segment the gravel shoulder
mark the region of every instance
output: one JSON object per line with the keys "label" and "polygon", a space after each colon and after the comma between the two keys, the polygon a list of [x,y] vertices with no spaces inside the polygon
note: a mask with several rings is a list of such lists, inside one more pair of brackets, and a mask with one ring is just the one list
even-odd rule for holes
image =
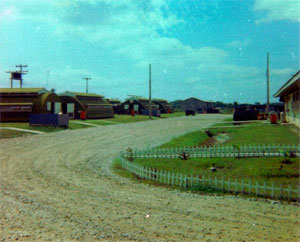
{"label": "gravel shoulder", "polygon": [[99,127],[77,130],[69,130],[32,136],[24,138],[6,139],[0,141],[0,240],[8,241],[86,241],[106,240],[111,241],[224,241],[298,241],[299,217],[299,207],[291,204],[282,204],[275,202],[254,201],[244,198],[229,196],[219,196],[201,195],[142,184],[116,175],[111,169],[112,160],[123,150],[129,147],[134,148],[154,147],[182,134],[208,127],[214,123],[223,121],[227,116],[223,115],[198,115],[194,117],[185,117]]}

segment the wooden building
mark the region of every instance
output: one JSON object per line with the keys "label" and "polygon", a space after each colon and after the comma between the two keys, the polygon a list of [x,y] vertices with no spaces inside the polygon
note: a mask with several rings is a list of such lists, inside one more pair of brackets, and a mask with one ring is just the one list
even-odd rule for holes
{"label": "wooden building", "polygon": [[112,107],[103,96],[97,94],[91,93],[84,93],[65,91],[67,92],[59,94],[59,97],[62,103],[62,113],[69,115],[69,118],[73,118],[78,119],[81,117],[81,113],[84,112],[84,116],[88,119],[99,118],[109,118],[114,117],[114,113]]}
{"label": "wooden building", "polygon": [[120,114],[121,111],[120,110],[121,103],[120,100],[116,99],[114,99],[108,98],[110,99],[105,99],[107,100],[110,105],[111,103],[114,113],[115,114]]}
{"label": "wooden building", "polygon": [[188,110],[192,110],[198,113],[208,112],[209,110],[213,110],[213,102],[209,102],[205,101],[192,97],[181,102],[179,106],[181,110],[185,111]]}
{"label": "wooden building", "polygon": [[292,123],[300,127],[300,91],[299,93],[300,87],[300,71],[299,71],[291,77],[274,95],[274,97],[279,97],[280,99],[284,104],[284,113],[283,120],[286,122]]}
{"label": "wooden building", "polygon": [[161,113],[172,113],[173,111],[173,106],[170,104],[169,104],[167,100],[161,99],[153,99],[153,103],[157,105],[158,105],[159,109]]}
{"label": "wooden building", "polygon": [[57,114],[61,112],[61,105],[59,97],[54,93],[50,92],[43,88],[0,88],[0,122],[14,121],[29,121],[30,114]]}
{"label": "wooden building", "polygon": [[[122,103],[121,104],[121,114],[131,114],[132,110],[134,110],[136,115],[137,114],[145,115],[149,114],[149,99],[137,96],[133,96],[129,98],[128,98]],[[152,113],[154,113],[154,116],[158,116],[161,114],[158,114],[159,109],[158,105],[157,105],[153,102],[151,106]]]}

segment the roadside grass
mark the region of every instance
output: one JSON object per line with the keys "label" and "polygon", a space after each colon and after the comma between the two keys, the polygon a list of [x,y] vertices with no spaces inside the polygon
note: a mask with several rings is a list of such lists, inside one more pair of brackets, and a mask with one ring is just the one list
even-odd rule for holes
{"label": "roadside grass", "polygon": [[28,135],[33,135],[33,133],[22,132],[20,131],[12,130],[0,129],[0,139],[15,138],[24,136],[25,138]]}
{"label": "roadside grass", "polygon": [[[275,186],[280,184],[286,187],[290,185],[293,187],[297,187],[299,183],[299,158],[275,157],[266,157],[236,158],[190,158],[186,161],[179,158],[173,159],[164,158],[136,159],[133,162],[149,168],[183,174],[188,176],[192,174],[197,175],[213,176],[222,179],[243,181],[247,183],[249,180],[270,186],[273,182]],[[217,124],[208,129],[213,136],[209,137],[207,133],[202,130],[190,133],[174,139],[167,143],[160,146],[165,148],[169,147],[196,146],[207,144],[207,141],[214,138],[219,135],[227,135],[228,137],[224,144],[232,145],[277,144],[299,144],[299,129],[292,125],[287,126],[279,125],[273,125],[259,121],[259,122],[248,123],[236,125],[238,127],[222,128]],[[121,168],[123,173],[129,177],[139,181],[138,178]],[[202,192],[209,193],[216,193],[216,191],[208,189],[202,189]],[[155,182],[141,180],[143,182],[155,184]],[[211,167],[215,167],[217,172],[212,172]],[[227,122],[233,121],[228,119]]]}
{"label": "roadside grass", "polygon": [[234,110],[233,112],[233,108],[223,108],[225,109],[220,109],[220,113],[223,114],[233,114]]}
{"label": "roadside grass", "polygon": [[164,113],[160,115],[162,119],[163,118],[169,118],[178,117],[185,116],[185,112],[176,112],[172,113],[168,114],[170,113]]}
{"label": "roadside grass", "polygon": [[255,145],[264,144],[299,144],[299,135],[292,131],[293,126],[287,126],[267,124],[262,124],[261,126],[257,126],[253,125],[252,127],[247,125],[247,127],[235,128],[211,129],[210,131],[215,135],[222,133],[226,133],[229,137],[228,141],[224,144],[233,145],[242,145],[257,144]]}
{"label": "roadside grass", "polygon": [[[276,125],[266,124],[255,125],[255,122],[250,124],[246,124],[236,125],[238,127],[231,127],[227,128],[223,127],[217,128],[221,124],[217,124],[207,129],[209,131],[215,136],[222,134],[226,134],[228,137],[227,141],[225,141],[225,145],[249,145],[257,144],[255,145],[264,144],[299,144],[299,135],[294,131],[295,127],[291,125],[289,126]],[[209,137],[203,130],[202,130],[183,135],[183,136],[175,138],[165,144],[164,144],[159,147],[164,147],[193,146],[202,146]]]}
{"label": "roadside grass", "polygon": [[158,147],[165,148],[173,147],[186,146],[197,146],[204,142],[205,140],[209,138],[203,131],[194,131],[196,132],[189,133],[179,137],[175,138],[168,142]]}
{"label": "roadside grass", "polygon": [[[81,125],[86,127],[87,126],[89,125],[87,124],[93,124],[101,126],[103,126],[112,125],[117,124],[112,121],[107,121],[104,119],[89,119],[85,120],[70,120],[69,123]],[[94,126],[90,126],[88,127],[92,127]],[[85,124],[86,122],[86,126]]]}
{"label": "roadside grass", "polygon": [[[149,120],[149,116],[145,115],[137,115],[133,116],[129,115],[115,115],[114,118],[110,118],[104,119],[102,120],[109,121],[110,121],[118,123],[127,123],[136,122],[145,121]],[[158,119],[157,117],[152,117],[153,120]]]}
{"label": "roadside grass", "polygon": [[[193,174],[197,175],[201,174],[214,176],[240,180],[244,179],[245,181],[250,180],[254,180],[262,183],[264,182],[277,184],[297,186],[299,177],[299,158],[289,158],[289,164],[284,164],[285,157],[270,157],[266,158],[258,157],[256,158],[191,158],[187,160],[175,159],[135,159],[134,162],[146,167],[155,168],[159,170],[167,171],[189,175]],[[216,172],[211,171],[211,167],[216,167]]]}
{"label": "roadside grass", "polygon": [[[8,127],[24,129],[35,131],[46,132],[44,133],[51,132],[55,132],[65,130],[65,128],[56,127],[48,126],[30,126],[29,123],[25,122],[15,122],[17,123],[9,122],[0,122],[0,127]],[[21,137],[21,136],[25,137],[29,135],[35,135],[34,133],[5,129],[0,129],[0,139],[11,138]],[[69,122],[69,128],[67,129],[73,130],[75,129],[88,128],[92,126],[89,126],[76,123]]]}
{"label": "roadside grass", "polygon": [[[48,126],[30,126],[28,122],[0,122],[0,127],[10,127],[24,129],[32,130],[36,131],[47,132],[54,132],[58,131],[65,130],[65,128]],[[69,123],[69,129],[75,129],[84,128],[88,127],[86,125],[70,122]]]}

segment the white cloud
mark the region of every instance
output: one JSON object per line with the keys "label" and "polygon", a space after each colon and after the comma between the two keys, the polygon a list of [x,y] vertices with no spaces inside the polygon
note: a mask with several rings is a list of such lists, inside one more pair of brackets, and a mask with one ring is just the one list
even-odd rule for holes
{"label": "white cloud", "polygon": [[256,23],[265,23],[278,20],[282,20],[299,21],[300,19],[300,0],[256,0],[254,6],[254,10],[262,12],[265,11],[266,14],[262,17],[257,20]]}
{"label": "white cloud", "polygon": [[296,70],[286,67],[288,68],[278,69],[272,69],[270,73],[271,75],[275,75],[282,76],[282,75],[287,76],[291,75],[297,72],[296,71]]}

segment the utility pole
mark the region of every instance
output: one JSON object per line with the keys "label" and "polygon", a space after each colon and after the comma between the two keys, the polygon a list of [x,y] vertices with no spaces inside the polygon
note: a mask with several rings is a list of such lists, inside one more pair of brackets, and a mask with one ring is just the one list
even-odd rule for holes
{"label": "utility pole", "polygon": [[269,72],[269,52],[267,52],[267,97],[266,112],[268,116],[269,112],[269,107],[270,103],[269,100],[269,90],[270,86],[269,81],[270,83]]}
{"label": "utility pole", "polygon": [[151,96],[151,64],[149,64],[149,119],[152,119],[152,109],[151,107],[152,103]]}
{"label": "utility pole", "polygon": [[88,93],[88,80],[91,80],[93,78],[86,77],[81,79],[87,80],[86,81],[86,93]]}
{"label": "utility pole", "polygon": [[20,68],[19,73],[21,74],[20,81],[20,88],[22,88],[23,81],[22,76],[23,74],[27,74],[29,72],[27,71],[23,71],[23,68],[27,68],[27,65],[25,65],[19,64],[21,65],[17,65],[14,67]]}

